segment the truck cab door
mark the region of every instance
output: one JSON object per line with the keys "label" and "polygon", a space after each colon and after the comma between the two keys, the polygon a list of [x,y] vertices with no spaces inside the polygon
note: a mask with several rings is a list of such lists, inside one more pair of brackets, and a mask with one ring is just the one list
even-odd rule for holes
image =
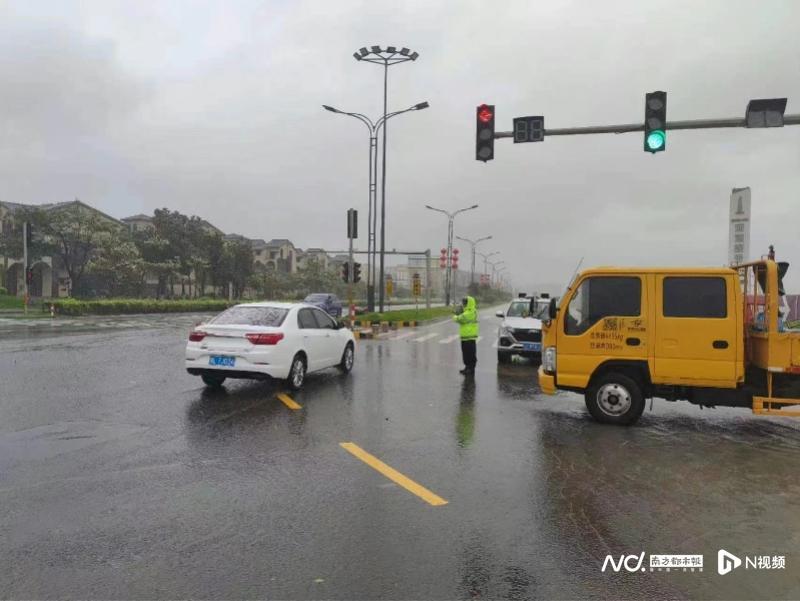
{"label": "truck cab door", "polygon": [[612,275],[599,274],[588,276],[577,282],[573,292],[565,300],[563,317],[558,321],[557,342],[557,382],[559,387],[586,388],[592,375],[600,364],[610,360],[646,361],[649,345],[646,320],[643,310],[646,305],[646,288],[643,277],[639,275]]}
{"label": "truck cab door", "polygon": [[738,285],[734,278],[723,275],[669,275],[657,274],[656,279],[656,316],[653,381],[657,383],[735,387],[737,380],[737,348],[741,343],[738,332],[734,285]]}

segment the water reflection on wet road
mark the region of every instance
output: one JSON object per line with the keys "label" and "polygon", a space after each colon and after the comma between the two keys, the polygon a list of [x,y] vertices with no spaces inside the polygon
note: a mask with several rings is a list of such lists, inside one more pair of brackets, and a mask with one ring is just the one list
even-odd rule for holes
{"label": "water reflection on wet road", "polygon": [[[0,597],[141,597],[402,599],[411,598],[800,598],[800,545],[799,428],[793,420],[757,418],[739,409],[700,410],[690,405],[656,402],[635,427],[617,428],[593,423],[576,395],[540,396],[533,366],[524,362],[498,367],[492,345],[495,322],[485,314],[476,379],[459,376],[459,344],[439,342],[455,332],[451,323],[439,324],[412,336],[360,342],[354,372],[345,378],[334,371],[312,376],[302,392],[291,396],[302,408],[293,411],[276,398],[281,385],[237,381],[211,393],[182,369],[183,338],[197,316],[126,318],[126,325],[12,328],[0,338],[0,530],[3,536]],[[704,572],[601,573],[604,556],[642,553],[704,554]],[[431,506],[341,449],[350,440],[407,477],[447,499],[447,505]],[[716,553],[720,547],[740,555],[786,555],[786,570],[716,572]]]}

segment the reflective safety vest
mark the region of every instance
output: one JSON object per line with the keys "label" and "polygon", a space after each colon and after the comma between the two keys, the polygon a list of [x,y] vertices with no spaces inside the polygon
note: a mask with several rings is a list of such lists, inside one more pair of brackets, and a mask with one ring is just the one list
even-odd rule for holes
{"label": "reflective safety vest", "polygon": [[466,306],[461,313],[453,316],[453,320],[460,324],[459,332],[461,340],[476,340],[479,334],[479,327],[477,315],[477,304],[475,299],[471,296],[467,296],[467,302]]}

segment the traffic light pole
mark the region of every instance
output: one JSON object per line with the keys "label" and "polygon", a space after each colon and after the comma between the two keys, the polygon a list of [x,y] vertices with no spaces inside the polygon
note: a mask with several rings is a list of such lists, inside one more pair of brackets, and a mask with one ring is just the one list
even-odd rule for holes
{"label": "traffic light pole", "polygon": [[353,283],[355,276],[355,272],[353,254],[353,238],[349,236],[349,248],[348,259],[349,263],[348,276],[348,311],[349,323],[351,330],[353,326],[354,314]]}
{"label": "traffic light pole", "polygon": [[28,223],[23,221],[23,261],[24,269],[23,286],[24,296],[23,300],[24,312],[26,315],[28,311],[29,288],[28,287]]}
{"label": "traffic light pole", "polygon": [[[643,122],[634,124],[608,125],[547,129],[544,136],[598,134],[643,132],[645,128]],[[689,120],[666,122],[665,130],[713,129],[722,128],[747,128],[746,118],[723,118],[721,119],[709,119]],[[783,125],[800,125],[800,114],[793,114],[783,116]],[[514,131],[494,132],[494,138],[513,138]]]}

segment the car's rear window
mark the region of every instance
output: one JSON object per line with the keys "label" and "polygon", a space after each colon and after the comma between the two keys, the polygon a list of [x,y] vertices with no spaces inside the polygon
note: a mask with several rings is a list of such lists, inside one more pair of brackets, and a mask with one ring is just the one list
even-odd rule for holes
{"label": "car's rear window", "polygon": [[212,319],[209,323],[217,325],[243,325],[256,326],[279,327],[283,322],[289,310],[284,308],[272,307],[237,306],[229,309]]}

